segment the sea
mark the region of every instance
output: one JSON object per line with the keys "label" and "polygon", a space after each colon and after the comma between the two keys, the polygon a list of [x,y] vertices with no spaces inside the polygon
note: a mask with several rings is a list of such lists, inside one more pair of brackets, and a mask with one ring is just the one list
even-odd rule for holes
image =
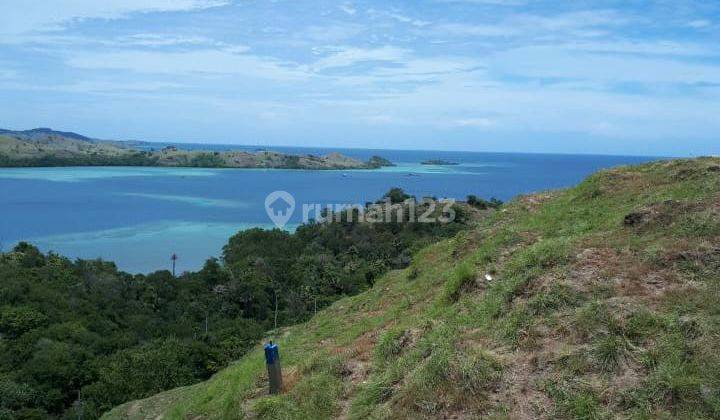
{"label": "sea", "polygon": [[[261,148],[287,153],[324,155],[333,151],[364,160],[376,154],[392,161],[396,166],[373,170],[304,170],[105,167],[31,168],[0,168],[0,249],[7,251],[20,241],[30,242],[45,252],[52,251],[71,258],[93,259],[100,258],[115,262],[120,269],[135,274],[171,268],[171,255],[176,254],[178,272],[199,270],[208,258],[221,256],[223,247],[231,236],[242,230],[253,228],[271,229],[277,227],[266,208],[266,197],[277,190],[287,192],[295,200],[295,211],[289,214],[284,229],[291,230],[303,221],[303,206],[362,204],[380,199],[390,188],[399,187],[418,197],[429,196],[462,200],[471,194],[488,199],[492,197],[507,201],[518,195],[573,186],[598,169],[635,164],[660,159],[655,157],[388,150],[342,149],[286,147]],[[177,145],[189,149],[226,150],[230,149],[256,151],[262,149],[253,146],[193,145]],[[455,165],[422,165],[426,160],[445,160]],[[142,146],[161,148],[167,143]]]}

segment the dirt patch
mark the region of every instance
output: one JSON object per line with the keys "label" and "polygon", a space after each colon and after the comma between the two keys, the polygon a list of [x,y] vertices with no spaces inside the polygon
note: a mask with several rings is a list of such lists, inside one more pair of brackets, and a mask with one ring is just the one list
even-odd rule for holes
{"label": "dirt patch", "polygon": [[616,277],[619,272],[621,272],[625,258],[622,254],[615,250],[607,248],[587,248],[576,255],[575,261],[571,267],[567,279],[569,284],[575,289],[582,292],[591,292],[596,286],[607,286],[614,287],[618,281]]}
{"label": "dirt patch", "polygon": [[292,367],[284,371],[283,376],[282,393],[286,393],[291,391],[301,378],[301,375],[299,371],[296,367]]}
{"label": "dirt patch", "polygon": [[[607,248],[588,248],[578,254],[568,277],[569,281],[578,291],[589,292],[599,286],[611,288],[617,296],[646,298],[648,305],[656,302],[669,291],[681,287],[683,282],[674,266],[673,259],[702,257],[708,258],[706,254],[692,254],[679,242],[675,244],[680,247],[670,254],[658,257],[659,263],[647,261],[635,253],[628,250],[618,251]],[[718,257],[720,260],[720,250],[718,250]]]}
{"label": "dirt patch", "polygon": [[508,356],[506,362],[507,367],[496,392],[492,394],[490,398],[494,406],[506,406],[509,410],[507,417],[513,419],[545,419],[550,418],[550,410],[553,404],[549,397],[539,389],[538,384],[546,375],[546,371],[538,366],[537,352],[519,351]]}
{"label": "dirt patch", "polygon": [[642,370],[643,368],[634,361],[626,359],[622,366],[620,366],[618,370],[619,374],[611,376],[609,389],[612,389],[614,394],[621,394],[623,390],[629,390],[638,388],[646,377]]}

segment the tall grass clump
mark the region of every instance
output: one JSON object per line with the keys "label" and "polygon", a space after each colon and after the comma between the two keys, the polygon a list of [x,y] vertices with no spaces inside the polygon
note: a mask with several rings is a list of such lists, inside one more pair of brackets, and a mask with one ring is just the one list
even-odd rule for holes
{"label": "tall grass clump", "polygon": [[476,269],[472,263],[468,261],[465,261],[461,263],[454,269],[445,283],[442,295],[443,301],[450,303],[456,302],[460,297],[462,289],[474,281],[476,277]]}

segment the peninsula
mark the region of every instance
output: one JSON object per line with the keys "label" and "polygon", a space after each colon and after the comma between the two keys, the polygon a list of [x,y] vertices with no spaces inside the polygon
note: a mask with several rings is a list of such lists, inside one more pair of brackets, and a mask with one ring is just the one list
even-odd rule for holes
{"label": "peninsula", "polygon": [[373,156],[366,162],[336,153],[320,156],[308,154],[298,155],[265,150],[255,152],[231,150],[223,151],[186,150],[176,146],[163,147],[158,150],[152,149],[144,150],[137,146],[152,144],[142,142],[114,141],[94,139],[70,132],[61,132],[46,128],[40,128],[26,131],[0,130],[0,167],[51,167],[74,166],[139,166],[162,167],[242,168],[312,169],[319,170],[376,169],[385,166],[392,166],[391,162],[379,156]]}

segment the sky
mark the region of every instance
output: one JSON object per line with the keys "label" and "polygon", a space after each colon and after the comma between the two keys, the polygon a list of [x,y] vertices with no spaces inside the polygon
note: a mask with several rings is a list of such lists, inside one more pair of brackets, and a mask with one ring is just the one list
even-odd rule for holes
{"label": "sky", "polygon": [[78,132],[95,138],[206,143],[486,151],[617,154],[667,156],[720,154],[720,1],[666,0],[583,1],[503,0],[339,0],[0,0],[0,127],[14,129],[45,127]]}

